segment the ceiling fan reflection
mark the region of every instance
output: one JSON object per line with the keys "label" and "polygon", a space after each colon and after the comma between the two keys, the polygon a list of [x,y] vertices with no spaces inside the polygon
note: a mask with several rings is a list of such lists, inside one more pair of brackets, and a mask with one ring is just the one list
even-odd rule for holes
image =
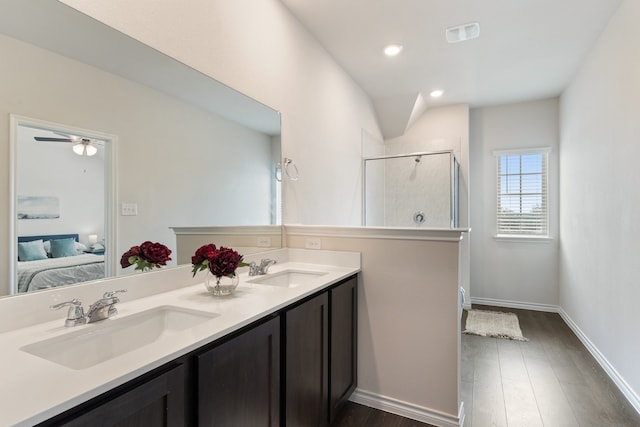
{"label": "ceiling fan reflection", "polygon": [[74,144],[72,148],[75,153],[81,156],[91,156],[95,155],[98,151],[97,145],[102,145],[102,142],[97,140],[82,137],[70,136],[65,138],[51,137],[40,137],[36,136],[34,139],[40,142],[55,142],[70,143]]}

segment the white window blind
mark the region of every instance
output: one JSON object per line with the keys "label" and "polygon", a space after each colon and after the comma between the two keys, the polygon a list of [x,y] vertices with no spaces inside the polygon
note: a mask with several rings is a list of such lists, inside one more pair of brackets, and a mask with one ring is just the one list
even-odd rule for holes
{"label": "white window blind", "polygon": [[500,152],[497,156],[497,235],[534,236],[548,236],[548,195],[547,176],[548,152],[543,150],[534,152]]}

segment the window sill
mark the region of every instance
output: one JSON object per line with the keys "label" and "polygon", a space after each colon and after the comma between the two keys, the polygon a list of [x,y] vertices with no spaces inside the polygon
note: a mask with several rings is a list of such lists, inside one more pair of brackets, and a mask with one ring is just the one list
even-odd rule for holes
{"label": "window sill", "polygon": [[549,236],[542,236],[520,235],[494,235],[494,239],[497,241],[509,242],[520,243],[551,243],[553,240],[553,238]]}

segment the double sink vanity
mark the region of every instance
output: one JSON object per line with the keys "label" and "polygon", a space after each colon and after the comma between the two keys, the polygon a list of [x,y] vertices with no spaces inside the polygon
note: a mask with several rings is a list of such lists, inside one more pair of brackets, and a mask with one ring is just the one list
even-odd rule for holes
{"label": "double sink vanity", "polygon": [[[39,302],[22,315],[33,319],[15,329],[0,334],[3,386],[0,390],[1,425],[91,425],[97,423],[132,425],[330,425],[339,407],[356,387],[356,348],[357,274],[360,269],[359,253],[282,249],[244,258],[248,261],[269,257],[277,261],[265,274],[253,276],[239,269],[240,284],[232,295],[224,297],[211,296],[201,282],[205,275],[191,279],[190,265],[142,275],[134,275],[66,288],[59,288],[0,301],[1,312],[24,309],[27,297]],[[112,306],[118,311],[104,320],[65,328],[64,310],[43,314],[36,311],[50,311],[48,306],[93,294],[98,300],[103,292],[127,289]]]}

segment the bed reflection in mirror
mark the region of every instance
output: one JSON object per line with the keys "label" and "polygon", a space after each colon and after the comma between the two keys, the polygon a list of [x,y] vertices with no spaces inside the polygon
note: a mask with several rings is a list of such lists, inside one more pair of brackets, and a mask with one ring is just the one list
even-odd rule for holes
{"label": "bed reflection in mirror", "polygon": [[105,277],[104,251],[92,251],[85,245],[79,242],[78,234],[66,235],[19,236],[18,242],[17,292],[27,292],[100,279]]}

